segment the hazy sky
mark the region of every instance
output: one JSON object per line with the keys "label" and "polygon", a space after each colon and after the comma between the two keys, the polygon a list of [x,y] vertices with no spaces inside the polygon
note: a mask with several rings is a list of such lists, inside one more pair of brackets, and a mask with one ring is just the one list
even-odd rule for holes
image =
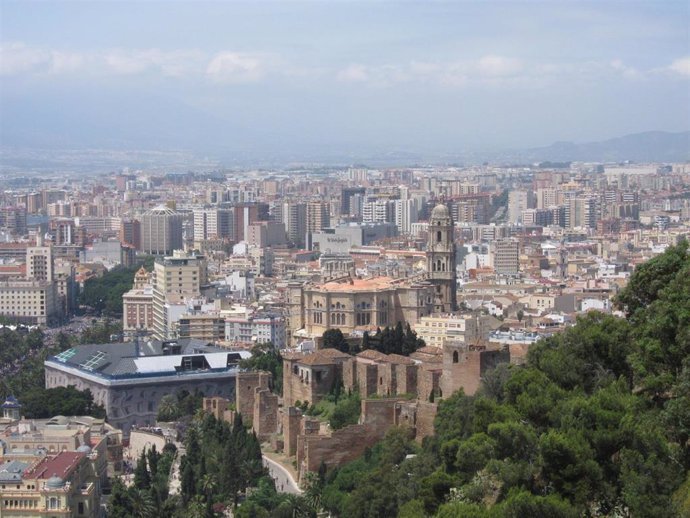
{"label": "hazy sky", "polygon": [[60,1],[40,2],[0,0],[0,135],[3,145],[83,147],[176,148],[209,153],[286,153],[301,154],[405,151],[435,153],[545,145],[560,140],[588,141],[648,130],[690,130],[690,1],[637,1],[445,2],[148,2]]}

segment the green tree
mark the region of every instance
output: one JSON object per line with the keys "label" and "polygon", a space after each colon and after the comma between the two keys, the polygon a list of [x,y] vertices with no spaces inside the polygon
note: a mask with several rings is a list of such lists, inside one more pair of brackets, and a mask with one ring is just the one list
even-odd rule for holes
{"label": "green tree", "polygon": [[272,373],[273,391],[282,396],[283,360],[280,351],[276,350],[272,344],[259,344],[254,347],[251,352],[251,358],[240,361],[240,368],[256,371],[266,371]]}
{"label": "green tree", "polygon": [[667,286],[688,263],[688,242],[684,240],[677,245],[668,249],[662,254],[637,267],[626,286],[619,294],[616,300],[616,305],[625,311],[628,317],[635,317],[637,312],[645,308],[657,299],[659,292]]}
{"label": "green tree", "polygon": [[143,451],[138,459],[134,472],[134,486],[140,489],[149,489],[151,481],[151,476],[147,466],[147,459],[145,451]]}
{"label": "green tree", "polygon": [[111,490],[111,495],[108,501],[108,516],[112,518],[128,518],[133,516],[134,508],[132,498],[123,482],[122,482],[120,478],[114,478]]}
{"label": "green tree", "polygon": [[349,353],[350,349],[350,345],[345,338],[341,330],[336,328],[337,329],[329,329],[325,331],[322,337],[323,343],[323,348],[333,348],[345,353]]}
{"label": "green tree", "polygon": [[177,398],[171,394],[166,394],[160,400],[158,408],[157,420],[165,422],[174,421],[180,417]]}

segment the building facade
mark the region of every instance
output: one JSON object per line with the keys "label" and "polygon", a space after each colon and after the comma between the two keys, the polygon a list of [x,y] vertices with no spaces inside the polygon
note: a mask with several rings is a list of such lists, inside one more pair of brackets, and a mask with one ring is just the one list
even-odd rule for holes
{"label": "building facade", "polygon": [[98,344],[78,346],[51,357],[44,362],[46,375],[46,388],[74,385],[78,390],[91,389],[95,403],[104,405],[109,423],[128,434],[132,426],[149,426],[155,424],[160,401],[163,396],[185,390],[191,393],[199,391],[210,397],[217,396],[234,397],[234,382],[240,360],[251,356],[248,351],[233,352],[209,346],[206,342],[195,340],[162,341]]}
{"label": "building facade", "polygon": [[347,335],[357,331],[374,330],[378,327],[395,326],[398,321],[414,325],[421,317],[433,313],[435,291],[433,285],[426,281],[411,279],[393,279],[389,277],[377,277],[362,279],[347,278],[318,284],[306,284],[296,283],[288,287],[288,307],[289,311],[288,326],[291,338],[299,337],[319,339],[326,330],[337,328]]}
{"label": "building facade", "polygon": [[166,207],[160,206],[145,212],[141,217],[141,248],[143,252],[153,255],[162,255],[171,254],[175,250],[183,249],[183,215],[172,210]]}

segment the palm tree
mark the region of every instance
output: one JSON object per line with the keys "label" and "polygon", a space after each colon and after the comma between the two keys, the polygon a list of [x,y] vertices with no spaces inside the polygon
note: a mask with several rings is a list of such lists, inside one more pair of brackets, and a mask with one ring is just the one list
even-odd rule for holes
{"label": "palm tree", "polygon": [[132,501],[133,513],[133,518],[155,518],[157,515],[156,507],[152,497],[149,491],[138,489],[134,489]]}
{"label": "palm tree", "polygon": [[159,403],[158,410],[158,419],[162,421],[171,421],[175,419],[178,414],[177,402],[176,397],[170,394],[166,394],[166,395],[162,397]]}
{"label": "palm tree", "polygon": [[204,474],[201,480],[200,487],[204,495],[209,499],[216,487],[216,481],[214,475]]}

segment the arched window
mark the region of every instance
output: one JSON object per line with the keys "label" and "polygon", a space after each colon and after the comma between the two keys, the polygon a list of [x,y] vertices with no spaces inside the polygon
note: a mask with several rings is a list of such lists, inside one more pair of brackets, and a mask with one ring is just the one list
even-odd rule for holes
{"label": "arched window", "polygon": [[456,352],[455,350],[453,353],[453,363],[458,363],[459,359],[457,350]]}

